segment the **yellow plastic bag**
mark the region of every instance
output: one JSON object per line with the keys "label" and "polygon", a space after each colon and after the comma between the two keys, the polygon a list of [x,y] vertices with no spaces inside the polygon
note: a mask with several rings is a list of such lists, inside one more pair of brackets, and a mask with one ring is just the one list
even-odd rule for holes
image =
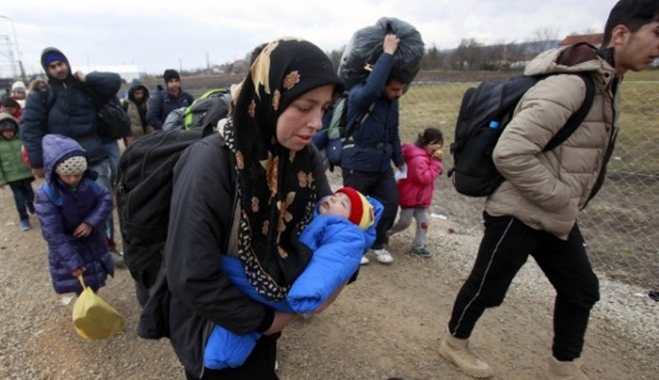
{"label": "yellow plastic bag", "polygon": [[82,274],[79,279],[83,287],[83,291],[74,304],[72,316],[74,328],[79,335],[86,339],[105,339],[116,333],[125,332],[125,322],[123,316],[115,309],[94,293],[92,289],[85,286]]}

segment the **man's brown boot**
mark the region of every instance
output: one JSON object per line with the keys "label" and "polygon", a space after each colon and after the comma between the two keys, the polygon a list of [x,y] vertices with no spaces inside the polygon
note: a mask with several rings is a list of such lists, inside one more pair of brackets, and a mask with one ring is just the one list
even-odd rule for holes
{"label": "man's brown boot", "polygon": [[549,370],[547,376],[549,380],[590,380],[583,372],[576,362],[570,361],[562,362],[564,361],[559,361],[552,356],[549,360]]}
{"label": "man's brown boot", "polygon": [[475,354],[471,352],[468,346],[468,340],[455,338],[451,334],[447,332],[440,343],[439,352],[443,357],[453,363],[468,375],[477,378],[488,378],[493,376],[493,372],[490,366],[478,358]]}

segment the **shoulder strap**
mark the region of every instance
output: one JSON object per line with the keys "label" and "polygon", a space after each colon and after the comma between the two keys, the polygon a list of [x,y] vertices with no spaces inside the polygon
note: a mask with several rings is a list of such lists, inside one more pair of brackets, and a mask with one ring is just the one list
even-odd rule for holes
{"label": "shoulder strap", "polygon": [[368,117],[373,110],[375,105],[375,102],[373,102],[366,111],[366,112],[359,117],[357,117],[351,126],[352,127],[347,128],[345,139],[348,140],[359,128]]}
{"label": "shoulder strap", "polygon": [[44,181],[43,185],[43,189],[45,193],[52,203],[59,207],[62,206],[62,201],[61,197],[55,197],[55,196],[51,187],[49,183]]}
{"label": "shoulder strap", "polygon": [[49,98],[50,94],[50,86],[47,84],[43,84],[45,85],[38,86],[36,90],[37,91],[39,92],[40,98],[43,105],[47,112],[50,108]]}
{"label": "shoulder strap", "polygon": [[[62,205],[62,197],[56,197],[49,183],[44,181],[43,185],[43,189],[45,193],[52,203],[59,207],[63,206]],[[84,178],[83,181],[86,181],[89,185],[93,194],[96,196],[100,193],[99,185],[93,180],[89,178]]]}
{"label": "shoulder strap", "polygon": [[584,82],[586,86],[586,93],[584,101],[580,108],[568,119],[565,125],[548,143],[542,151],[545,152],[552,150],[567,140],[572,134],[583,122],[591,108],[594,100],[595,90],[594,82],[591,73],[579,73],[578,75]]}

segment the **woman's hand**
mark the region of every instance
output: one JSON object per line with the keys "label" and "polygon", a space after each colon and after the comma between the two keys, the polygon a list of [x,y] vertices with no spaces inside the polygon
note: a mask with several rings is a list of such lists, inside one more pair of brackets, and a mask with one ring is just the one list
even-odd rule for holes
{"label": "woman's hand", "polygon": [[74,236],[79,238],[82,237],[86,237],[90,235],[93,229],[90,225],[84,222],[79,225],[78,225],[74,231]]}
{"label": "woman's hand", "polygon": [[293,313],[276,312],[274,314],[274,319],[271,325],[262,335],[271,335],[279,332],[297,315]]}

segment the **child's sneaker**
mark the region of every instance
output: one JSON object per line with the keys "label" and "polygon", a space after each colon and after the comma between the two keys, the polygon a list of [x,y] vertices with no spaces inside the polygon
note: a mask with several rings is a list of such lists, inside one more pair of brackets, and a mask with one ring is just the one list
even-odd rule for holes
{"label": "child's sneaker", "polygon": [[360,265],[366,265],[370,263],[368,262],[370,262],[368,258],[364,255],[364,257],[363,255],[360,261]]}
{"label": "child's sneaker", "polygon": [[31,226],[30,227],[29,219],[24,219],[26,220],[21,220],[20,225],[20,230],[22,231],[26,231],[30,230]]}
{"label": "child's sneaker", "polygon": [[389,264],[393,262],[394,260],[390,253],[385,249],[383,248],[381,249],[373,249],[374,254],[377,261],[383,264]]}
{"label": "child's sneaker", "polygon": [[431,256],[431,252],[424,247],[423,246],[421,247],[416,247],[412,249],[412,253],[418,256],[425,257],[429,257]]}
{"label": "child's sneaker", "polygon": [[35,208],[33,203],[27,203],[27,209],[30,214],[33,215],[35,214]]}

